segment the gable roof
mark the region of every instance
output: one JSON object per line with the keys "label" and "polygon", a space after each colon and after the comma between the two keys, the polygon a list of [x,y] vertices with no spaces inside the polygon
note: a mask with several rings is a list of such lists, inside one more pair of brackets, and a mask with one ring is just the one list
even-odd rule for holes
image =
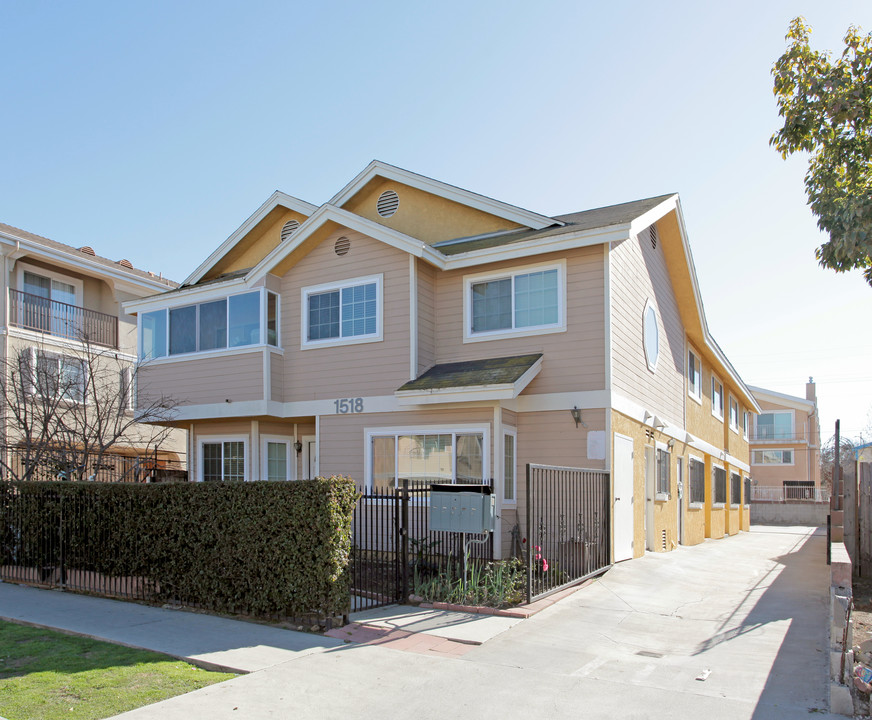
{"label": "gable roof", "polygon": [[810,412],[815,409],[815,402],[798,396],[794,396],[754,386],[749,386],[749,388],[757,399],[762,401],[784,406],[803,411]]}
{"label": "gable roof", "polygon": [[77,268],[88,274],[110,277],[115,280],[129,283],[156,292],[175,288],[177,283],[154,273],[121,264],[120,260],[116,261],[53,240],[0,222],[0,243],[17,245],[49,261],[55,260]]}

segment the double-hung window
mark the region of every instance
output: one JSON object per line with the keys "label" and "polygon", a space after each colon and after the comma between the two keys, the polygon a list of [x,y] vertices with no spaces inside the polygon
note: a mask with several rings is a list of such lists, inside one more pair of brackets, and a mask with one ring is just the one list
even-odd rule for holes
{"label": "double-hung window", "polygon": [[724,415],[724,403],[723,384],[712,374],[711,381],[711,394],[712,414],[723,421]]}
{"label": "double-hung window", "polygon": [[656,487],[655,491],[658,496],[668,496],[670,488],[670,453],[666,450],[658,448],[656,452]]}
{"label": "double-hung window", "polygon": [[689,502],[692,504],[702,505],[705,501],[705,465],[702,461],[692,457],[689,462],[690,478],[690,487]]}
{"label": "double-hung window", "polygon": [[519,336],[565,330],[565,264],[560,263],[555,265],[543,265],[484,275],[469,276],[464,279],[464,337],[467,342],[494,337]]}
{"label": "double-hung window", "polygon": [[83,359],[70,357],[31,349],[29,359],[31,376],[28,381],[38,395],[45,397],[59,397],[69,402],[80,403],[85,402],[87,377],[86,372],[86,365]]}
{"label": "double-hung window", "polygon": [[308,347],[377,341],[382,339],[382,274],[347,281],[303,288],[302,293],[302,347]]}
{"label": "double-hung window", "polygon": [[701,364],[699,358],[693,351],[689,350],[688,353],[687,378],[688,386],[688,394],[697,401],[701,401]]}
{"label": "double-hung window", "polygon": [[739,426],[739,408],[738,401],[731,396],[729,402],[729,427],[736,432],[738,432]]}
{"label": "double-hung window", "polygon": [[505,432],[503,449],[504,459],[504,473],[503,477],[504,483],[504,500],[509,503],[516,503],[516,439],[515,430]]}
{"label": "double-hung window", "polygon": [[242,438],[212,438],[201,441],[201,481],[245,481],[246,443]]}

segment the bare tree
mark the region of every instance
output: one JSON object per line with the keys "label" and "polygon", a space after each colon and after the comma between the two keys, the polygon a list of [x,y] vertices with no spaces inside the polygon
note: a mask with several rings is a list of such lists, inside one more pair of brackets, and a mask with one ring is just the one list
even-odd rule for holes
{"label": "bare tree", "polygon": [[20,348],[0,362],[0,409],[2,413],[2,438],[4,451],[0,453],[0,470],[6,478],[16,480],[53,478],[73,480],[91,480],[109,457],[122,449],[141,455],[155,454],[166,441],[172,429],[164,424],[174,416],[177,402],[161,394],[153,397],[136,396],[137,376],[141,367],[121,358],[112,350],[91,344],[85,339],[78,350],[65,350],[61,353],[34,347]]}

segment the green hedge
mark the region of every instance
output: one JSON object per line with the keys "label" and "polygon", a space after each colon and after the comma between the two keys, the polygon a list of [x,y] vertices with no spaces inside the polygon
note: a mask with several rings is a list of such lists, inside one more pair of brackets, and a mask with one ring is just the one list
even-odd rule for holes
{"label": "green hedge", "polygon": [[59,530],[63,516],[64,568],[96,571],[109,576],[147,578],[155,586],[153,600],[200,606],[223,612],[238,612],[264,616],[340,615],[349,611],[348,567],[351,547],[351,518],[358,494],[352,480],[341,477],[296,482],[184,483],[146,485],[54,482],[5,483],[0,495],[3,509],[2,544],[3,563],[35,567],[59,565]]}

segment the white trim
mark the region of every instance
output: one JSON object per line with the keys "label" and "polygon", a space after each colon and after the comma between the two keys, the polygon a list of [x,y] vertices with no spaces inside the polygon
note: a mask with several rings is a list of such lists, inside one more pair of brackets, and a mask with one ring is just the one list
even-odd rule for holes
{"label": "white trim", "polygon": [[[710,379],[711,399],[711,415],[723,422],[724,418],[725,402],[726,402],[724,385],[715,374],[712,370]],[[720,387],[720,392],[721,404],[720,413],[716,412],[714,385],[717,382]]]}
{"label": "white trim", "polygon": [[183,362],[192,361],[260,352],[267,354],[271,353],[284,355],[283,349],[267,345],[260,344],[256,345],[242,346],[237,347],[200,352],[196,352],[164,356],[138,361],[139,363],[150,367],[178,362]]}
{"label": "white trim", "polygon": [[409,338],[410,360],[410,372],[409,376],[410,380],[414,380],[417,376],[418,368],[418,295],[417,260],[415,256],[410,255],[409,258],[409,317],[410,321]]}
{"label": "white trim", "polygon": [[314,442],[316,451],[313,465],[314,471],[314,476],[317,477],[319,473],[317,450],[317,435],[307,435],[301,437],[302,449],[302,462],[301,473],[302,479],[314,480],[314,477],[308,477],[309,473],[309,467],[311,459],[309,451],[309,444]]}
{"label": "white trim", "polygon": [[[566,331],[566,259],[561,259],[556,262],[528,264],[503,269],[499,271],[489,271],[464,276],[462,280],[463,290],[463,343],[533,336]],[[516,277],[537,272],[547,272],[557,270],[557,291],[558,295],[557,306],[558,318],[556,323],[530,327],[515,328],[515,300],[514,283]],[[471,298],[472,286],[478,283],[495,281],[510,278],[512,282],[511,302],[512,306],[512,328],[474,333],[472,329],[473,317],[472,319],[473,304]]]}
{"label": "white trim", "polygon": [[564,225],[562,222],[485,196],[426,177],[374,159],[370,164],[353,179],[328,202],[332,205],[341,206],[349,200],[369,182],[377,176],[465,205],[530,228],[540,229],[554,225]]}
{"label": "white trim", "polygon": [[[301,324],[301,350],[377,342],[383,341],[383,316],[384,312],[383,295],[384,275],[378,274],[358,277],[301,288],[300,320]],[[344,288],[375,284],[376,288],[376,329],[374,333],[345,337],[341,336],[343,320],[341,313],[342,302],[341,297]],[[308,300],[311,295],[336,291],[340,293],[339,337],[320,340],[308,340],[308,321],[309,317]]]}
{"label": "white trim", "polygon": [[[712,493],[711,498],[711,505],[712,509],[722,509],[726,507],[728,503],[720,503],[715,501],[716,492],[715,489],[715,475],[714,470],[717,468],[723,471],[725,476],[725,486],[726,484],[727,473],[725,465],[718,461],[717,462],[713,456],[711,466],[711,489]],[[725,496],[728,496],[728,488],[725,487]]]}
{"label": "white trim", "polygon": [[[739,414],[741,411],[741,406],[738,399],[730,392],[728,395],[727,411],[728,415],[728,426],[731,431],[738,435],[740,430],[739,419]],[[733,424],[732,415],[732,410],[734,402],[736,409],[736,425]]]}
{"label": "white trim", "polygon": [[[689,342],[686,341],[686,361],[685,379],[688,396],[700,405],[702,404],[702,364],[700,356],[691,348]],[[688,374],[690,371],[690,355],[692,355],[695,361],[695,375],[698,379],[698,387],[696,392],[693,392]]]}
{"label": "white trim", "polygon": [[[774,404],[785,405],[794,409],[810,412],[815,409],[815,402],[807,399],[777,392],[754,386],[749,386],[756,399]],[[761,409],[758,413],[767,412]]]}
{"label": "white trim", "polygon": [[252,215],[248,218],[214,251],[186,279],[183,284],[192,284],[198,281],[243,237],[248,233],[276,207],[282,206],[307,217],[316,211],[316,206],[276,190]]}
{"label": "white trim", "polygon": [[[650,297],[646,301],[642,315],[642,331],[643,353],[646,361],[647,367],[650,372],[655,373],[661,352],[660,345],[660,338],[661,334],[660,327],[660,320],[656,305]],[[656,356],[652,361],[649,355],[649,351],[647,339],[647,321],[649,309],[653,312],[654,322],[654,328],[656,331]]]}
{"label": "white trim", "polygon": [[[513,479],[513,500],[506,500],[503,496],[503,503],[508,506],[516,507],[518,502],[517,453],[517,429],[510,426],[503,425],[502,430],[503,442],[502,440],[501,464],[504,464],[505,453],[504,436],[508,435],[512,436],[514,440],[513,451],[514,458]],[[505,486],[505,474],[503,471],[503,483]],[[506,490],[503,487],[503,492]]]}
{"label": "white trim", "polygon": [[208,302],[227,297],[231,294],[241,293],[256,289],[256,285],[246,283],[245,278],[237,277],[216,283],[211,283],[201,286],[185,287],[140,299],[126,301],[122,303],[122,308],[126,314],[133,315],[164,309]]}
{"label": "white trim", "polygon": [[268,443],[286,445],[287,452],[286,461],[286,480],[293,481],[297,480],[296,473],[296,453],[293,447],[295,440],[295,435],[291,437],[271,434],[260,434],[261,454],[261,479],[268,480],[268,464],[269,460],[268,451]]}
{"label": "white trim", "polygon": [[[790,467],[795,466],[796,448],[790,447],[778,448],[780,447],[767,447],[757,448],[751,449],[751,466],[758,467]],[[759,452],[759,453],[778,452],[782,452],[782,460],[784,451],[790,452],[792,460],[790,463],[780,462],[782,463],[776,463],[754,462],[754,453]]]}
{"label": "white trim", "polygon": [[604,339],[605,387],[608,391],[613,385],[613,354],[612,331],[612,303],[611,280],[611,243],[603,243],[604,259],[603,263],[604,273],[604,301],[603,305],[604,315]]}
{"label": "white trim", "polygon": [[[490,426],[478,424],[442,424],[440,425],[373,427],[364,428],[365,486],[368,490],[372,490],[372,438],[376,436],[404,435],[443,434],[468,434],[481,433],[483,438],[482,459],[482,482],[487,481],[490,477],[490,457],[492,449],[490,441]],[[456,478],[456,444],[452,449],[452,483]],[[394,476],[397,480],[397,469],[395,464]],[[395,457],[398,450],[396,442],[394,449]]]}
{"label": "white trim", "polygon": [[242,435],[198,435],[196,439],[197,443],[197,458],[198,464],[196,481],[200,482],[204,482],[203,476],[204,472],[204,452],[203,448],[204,444],[222,444],[222,482],[224,481],[223,462],[223,443],[228,442],[243,442],[243,478],[246,482],[250,480],[249,464],[250,459],[249,450],[249,437],[244,434]]}
{"label": "white trim", "polygon": [[[82,353],[86,346],[83,342],[35,331],[31,331],[22,328],[8,327],[0,329],[0,335],[6,335],[42,345],[50,345],[62,350]],[[91,344],[90,349],[91,353],[99,357],[104,357],[108,356],[133,363],[137,363],[137,357],[121,351],[106,347]]]}

